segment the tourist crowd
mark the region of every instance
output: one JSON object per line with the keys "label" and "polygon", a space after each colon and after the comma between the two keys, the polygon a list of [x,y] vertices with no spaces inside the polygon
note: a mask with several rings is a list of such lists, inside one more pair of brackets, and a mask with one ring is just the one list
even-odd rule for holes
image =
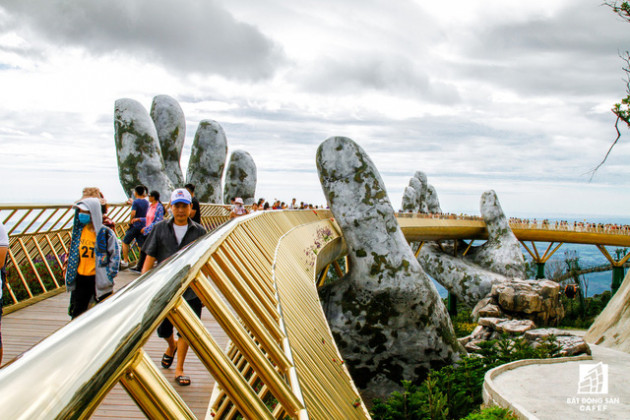
{"label": "tourist crowd", "polygon": [[511,226],[533,229],[547,229],[568,231],[597,233],[618,234],[626,234],[630,233],[630,225],[626,225],[609,223],[592,223],[585,220],[580,222],[576,221],[571,222],[564,220],[554,220],[544,219],[540,220],[534,219],[524,219],[512,217],[509,221]]}

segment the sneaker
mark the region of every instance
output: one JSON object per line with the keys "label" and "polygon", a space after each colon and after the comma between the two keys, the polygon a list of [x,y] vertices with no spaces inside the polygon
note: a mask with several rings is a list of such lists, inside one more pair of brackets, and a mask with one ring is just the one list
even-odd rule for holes
{"label": "sneaker", "polygon": [[124,270],[128,268],[129,267],[129,263],[124,261],[121,261],[120,264],[120,270]]}

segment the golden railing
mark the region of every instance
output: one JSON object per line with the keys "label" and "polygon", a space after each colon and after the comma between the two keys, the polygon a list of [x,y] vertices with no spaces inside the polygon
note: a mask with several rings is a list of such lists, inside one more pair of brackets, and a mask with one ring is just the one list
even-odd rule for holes
{"label": "golden railing", "polygon": [[[8,313],[56,294],[65,290],[61,269],[69,244],[74,213],[70,205],[0,205],[0,219],[8,229],[10,240],[10,247],[7,259],[7,267],[9,274],[7,285],[7,299],[11,302],[3,308]],[[534,242],[528,247],[526,241],[583,243],[603,245],[630,246],[630,237],[627,226],[608,224],[597,225],[579,222],[565,224],[545,221],[530,222],[512,220],[510,225],[514,233],[535,260],[546,261],[558,247],[545,253],[543,257],[539,257]],[[431,215],[399,213],[398,218],[408,239],[416,241],[454,239],[485,239],[487,235],[485,224],[480,217],[463,215]],[[201,204],[202,222],[210,231],[229,220],[229,206]],[[128,225],[130,206],[125,203],[109,205],[109,217],[116,223],[116,235],[121,239]],[[137,247],[132,247],[130,257],[133,262],[137,257]],[[612,259],[603,251],[608,260]]]}
{"label": "golden railing", "polygon": [[[8,280],[5,287],[12,303],[4,307],[5,314],[59,293],[65,290],[61,267],[68,251],[74,215],[71,205],[0,205],[0,219],[7,229],[10,239],[10,246],[7,259]],[[205,205],[201,206],[202,224],[212,230],[229,219],[229,206]],[[131,209],[127,203],[109,204],[108,215],[114,222],[117,236],[122,239],[127,228]],[[131,247],[130,258],[133,262],[138,256],[137,247]]]}
{"label": "golden railing", "polygon": [[[259,213],[236,219],[196,242],[52,335],[11,363],[0,370],[0,402],[5,418],[88,418],[112,387],[119,381],[148,418],[195,418],[191,411],[142,348],[161,321],[168,317],[197,354],[216,382],[210,409],[213,418],[287,418],[339,419],[370,418],[336,348],[318,299],[315,283],[317,272],[347,252],[328,211],[285,211]],[[230,339],[230,346],[223,350],[181,297],[188,286],[192,287]]]}

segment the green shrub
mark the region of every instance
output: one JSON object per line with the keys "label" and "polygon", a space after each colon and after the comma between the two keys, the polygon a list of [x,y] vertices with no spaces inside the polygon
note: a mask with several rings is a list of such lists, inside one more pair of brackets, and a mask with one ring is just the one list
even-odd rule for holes
{"label": "green shrub", "polygon": [[462,420],[516,420],[518,419],[514,413],[507,409],[496,406],[485,408],[477,412],[474,412],[463,418]]}
{"label": "green shrub", "polygon": [[[22,281],[15,266],[11,264],[6,267],[7,282],[16,298],[18,302],[28,299],[29,297],[27,290]],[[20,270],[33,296],[36,296],[44,292],[30,264],[24,263],[20,265]],[[33,263],[47,291],[57,288],[44,262],[40,260]],[[48,258],[48,264],[55,275],[59,286],[63,285],[62,269],[54,258]],[[13,300],[5,284],[2,298],[3,302],[3,307],[14,304]]]}
{"label": "green shrub", "polygon": [[481,353],[462,357],[457,363],[431,372],[426,380],[416,387],[409,382],[403,382],[404,392],[393,392],[386,401],[374,400],[371,412],[374,420],[449,419],[461,419],[478,410],[482,402],[482,388],[485,373],[494,367],[517,360],[536,358],[545,358],[557,356],[558,348],[554,338],[550,338],[542,345],[536,348],[531,347],[525,339],[513,340],[506,336],[498,340],[493,340],[480,343]]}
{"label": "green shrub", "polygon": [[611,291],[606,291],[602,293],[591,297],[584,298],[584,314],[581,312],[580,303],[578,298],[570,299],[563,294],[561,297],[561,302],[565,310],[565,315],[559,326],[587,329],[591,326],[595,319],[604,309],[612,297]]}

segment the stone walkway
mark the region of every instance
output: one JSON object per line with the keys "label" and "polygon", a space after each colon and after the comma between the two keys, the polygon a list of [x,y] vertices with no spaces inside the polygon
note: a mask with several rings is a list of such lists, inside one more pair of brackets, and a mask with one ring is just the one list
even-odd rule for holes
{"label": "stone walkway", "polygon": [[[590,344],[593,359],[550,364],[535,364],[519,367],[499,374],[494,379],[494,390],[513,405],[522,408],[531,414],[523,418],[546,420],[569,419],[573,420],[584,419],[630,419],[630,354]],[[583,384],[581,372],[588,365],[596,366],[600,362],[604,364],[604,375],[600,377],[600,383],[609,385],[606,393],[579,393],[578,384]]]}

